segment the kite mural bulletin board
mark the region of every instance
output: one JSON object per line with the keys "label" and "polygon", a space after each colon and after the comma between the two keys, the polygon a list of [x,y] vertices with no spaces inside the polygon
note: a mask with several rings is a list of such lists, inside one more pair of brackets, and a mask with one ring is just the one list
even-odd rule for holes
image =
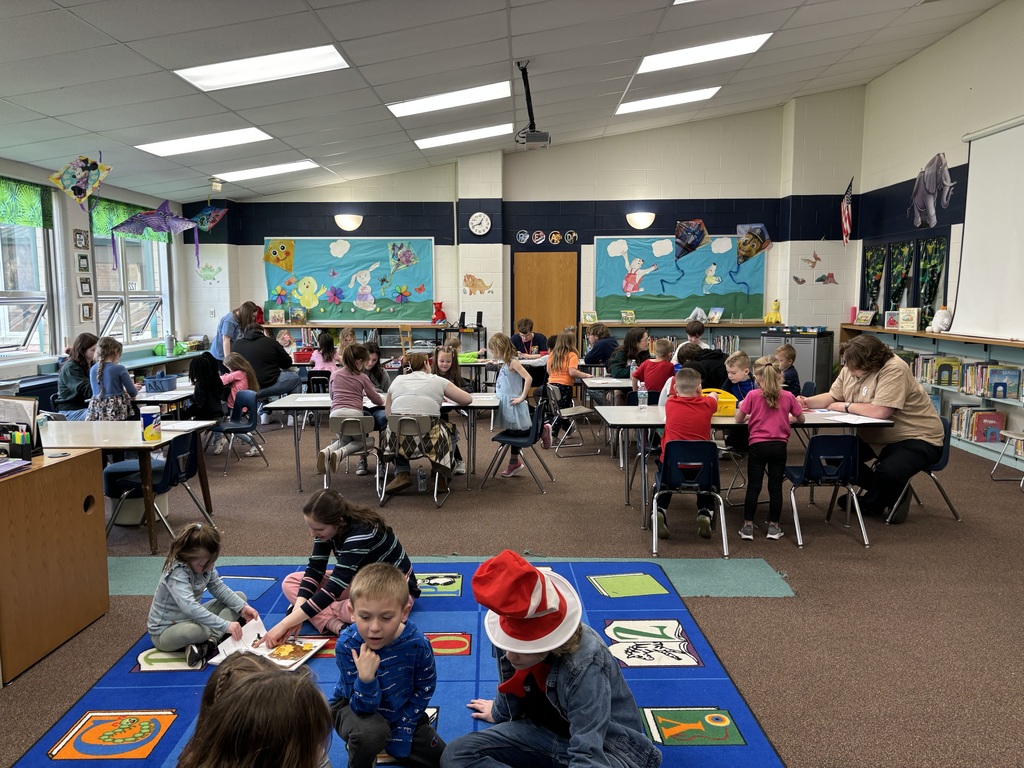
{"label": "kite mural bulletin board", "polygon": [[282,310],[289,322],[357,322],[369,319],[430,322],[433,312],[433,238],[266,238],[264,245],[265,272],[268,296],[264,309],[275,315]]}
{"label": "kite mural bulletin board", "polygon": [[595,307],[600,321],[618,322],[626,310],[634,312],[637,323],[642,325],[645,320],[677,320],[687,317],[698,307],[708,312],[711,307],[723,307],[722,320],[760,319],[763,315],[766,250],[746,247],[747,238],[734,235],[708,236],[705,229],[701,237],[685,239],[671,236],[653,236],[595,237]]}

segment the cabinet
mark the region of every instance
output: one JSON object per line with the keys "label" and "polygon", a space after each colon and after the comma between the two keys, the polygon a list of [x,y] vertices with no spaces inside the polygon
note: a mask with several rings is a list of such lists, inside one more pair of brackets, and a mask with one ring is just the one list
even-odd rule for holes
{"label": "cabinet", "polygon": [[816,333],[801,333],[783,330],[781,331],[765,331],[761,333],[761,343],[760,354],[773,356],[777,347],[783,344],[791,344],[796,351],[796,360],[794,366],[801,376],[801,382],[814,381],[816,393],[828,392],[832,382],[833,344],[834,335],[830,330]]}
{"label": "cabinet", "polygon": [[0,480],[0,516],[5,534],[0,539],[0,678],[5,684],[108,611],[109,599],[101,460],[100,450],[74,450],[65,458],[35,457],[31,468]]}
{"label": "cabinet", "polygon": [[[936,334],[923,331],[894,331],[876,327],[845,324],[841,326],[841,340],[846,341],[861,333],[873,333],[892,348],[906,350],[919,354],[954,356],[965,362],[999,363],[1005,365],[1024,366],[1024,342],[953,334]],[[925,389],[941,399],[941,412],[948,418],[952,404],[969,404],[993,408],[1006,413],[1006,428],[1015,431],[1024,431],[1024,403],[1020,398],[1012,399],[995,398],[965,393],[958,387],[921,382]],[[1003,447],[1002,442],[984,443],[953,436],[950,444],[963,450],[995,461]],[[1024,458],[1012,448],[1008,448],[1002,464],[1024,470]]]}

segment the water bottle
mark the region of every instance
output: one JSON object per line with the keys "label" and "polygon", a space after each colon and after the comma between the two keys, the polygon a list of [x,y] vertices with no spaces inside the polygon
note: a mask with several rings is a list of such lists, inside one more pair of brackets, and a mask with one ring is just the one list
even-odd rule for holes
{"label": "water bottle", "polygon": [[425,492],[427,489],[427,475],[424,469],[422,467],[417,470],[417,490],[420,492]]}
{"label": "water bottle", "polygon": [[630,378],[632,378],[637,368],[636,360],[629,360],[629,374]]}
{"label": "water bottle", "polygon": [[639,411],[644,412],[647,410],[648,402],[648,393],[646,389],[645,384],[643,382],[639,383],[637,392],[638,406]]}

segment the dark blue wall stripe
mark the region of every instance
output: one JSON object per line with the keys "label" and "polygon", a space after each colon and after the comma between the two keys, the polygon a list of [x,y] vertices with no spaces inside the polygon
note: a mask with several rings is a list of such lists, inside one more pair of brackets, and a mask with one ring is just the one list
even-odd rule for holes
{"label": "dark blue wall stripe", "polygon": [[[862,239],[884,238],[909,232],[920,233],[924,230],[914,228],[912,211],[908,215],[915,178],[861,195],[860,211],[855,208],[857,235]],[[937,209],[937,228],[964,223],[967,192],[968,165],[964,164],[950,169],[950,177],[955,184],[949,207]]]}

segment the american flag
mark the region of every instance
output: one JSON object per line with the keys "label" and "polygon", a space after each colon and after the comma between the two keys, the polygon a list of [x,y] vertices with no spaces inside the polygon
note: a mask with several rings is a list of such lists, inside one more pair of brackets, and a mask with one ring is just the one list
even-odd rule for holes
{"label": "american flag", "polygon": [[850,235],[852,230],[852,193],[853,177],[851,179],[840,206],[842,236],[843,238],[844,246],[848,244]]}

